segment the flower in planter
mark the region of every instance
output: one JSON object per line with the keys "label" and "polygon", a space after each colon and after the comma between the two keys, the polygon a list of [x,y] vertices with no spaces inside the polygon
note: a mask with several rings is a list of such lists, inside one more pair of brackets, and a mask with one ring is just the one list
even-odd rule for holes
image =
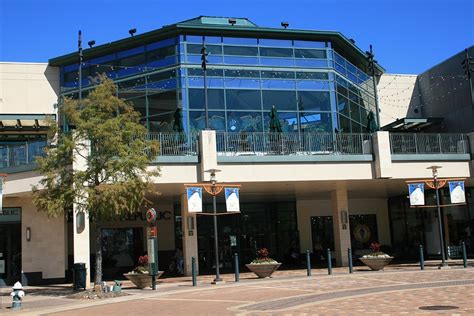
{"label": "flower in planter", "polygon": [[272,264],[279,263],[273,259],[269,257],[269,252],[267,248],[261,248],[261,249],[257,251],[257,258],[252,261],[251,264]]}
{"label": "flower in planter", "polygon": [[131,273],[143,274],[147,274],[149,273],[148,268],[149,270],[148,261],[148,256],[146,255],[142,256],[140,256],[138,260],[138,264],[135,268]]}
{"label": "flower in planter", "polygon": [[371,248],[372,253],[361,256],[365,259],[386,258],[391,258],[391,256],[381,251],[380,250],[381,245],[380,244],[376,242],[372,242],[370,245],[370,250]]}

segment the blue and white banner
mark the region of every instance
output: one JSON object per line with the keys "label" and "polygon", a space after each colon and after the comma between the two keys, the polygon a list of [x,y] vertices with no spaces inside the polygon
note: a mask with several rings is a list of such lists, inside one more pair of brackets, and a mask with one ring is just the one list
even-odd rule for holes
{"label": "blue and white banner", "polygon": [[239,195],[239,188],[225,188],[225,192],[226,206],[227,212],[240,212]]}
{"label": "blue and white banner", "polygon": [[408,184],[409,188],[409,192],[410,204],[412,206],[420,206],[425,204],[424,189],[424,183],[412,183]]}
{"label": "blue and white banner", "polygon": [[3,184],[4,178],[2,177],[0,177],[0,215],[3,214],[2,208],[3,204]]}
{"label": "blue and white banner", "polygon": [[466,203],[464,181],[450,181],[449,184],[451,203]]}
{"label": "blue and white banner", "polygon": [[202,212],[202,188],[200,187],[188,187],[187,190],[188,207],[188,211],[189,213],[193,213]]}

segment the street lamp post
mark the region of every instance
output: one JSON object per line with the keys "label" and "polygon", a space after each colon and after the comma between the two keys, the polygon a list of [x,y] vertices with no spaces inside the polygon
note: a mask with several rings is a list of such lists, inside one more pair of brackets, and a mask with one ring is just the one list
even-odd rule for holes
{"label": "street lamp post", "polygon": [[440,202],[439,195],[439,188],[443,186],[438,180],[438,169],[443,168],[440,166],[431,166],[426,169],[430,169],[432,170],[433,182],[433,186],[435,190],[436,194],[436,203],[438,218],[439,232],[439,236],[441,252],[442,262],[440,268],[443,268],[448,266],[446,262],[445,255],[444,237],[442,225],[441,212]]}
{"label": "street lamp post", "polygon": [[216,177],[216,173],[221,171],[217,169],[211,169],[204,172],[210,173],[211,191],[207,191],[212,195],[213,205],[213,213],[214,235],[215,257],[216,271],[216,275],[213,283],[216,284],[223,281],[220,276],[219,258],[218,245],[218,236],[217,215],[217,211],[216,198],[217,194],[219,194],[222,189],[219,190],[216,185],[217,182]]}

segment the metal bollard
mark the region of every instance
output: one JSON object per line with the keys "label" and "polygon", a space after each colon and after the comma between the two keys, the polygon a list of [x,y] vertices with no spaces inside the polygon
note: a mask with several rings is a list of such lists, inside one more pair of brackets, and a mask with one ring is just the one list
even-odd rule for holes
{"label": "metal bollard", "polygon": [[235,282],[239,282],[240,281],[239,268],[239,262],[238,253],[235,253],[234,256],[235,275]]}
{"label": "metal bollard", "polygon": [[194,257],[192,257],[192,286],[197,286],[197,282],[196,269],[196,258]]}
{"label": "metal bollard", "polygon": [[328,271],[328,275],[331,275],[332,273],[332,264],[331,251],[328,247],[327,251],[327,255]]}
{"label": "metal bollard", "polygon": [[467,254],[466,249],[465,242],[462,242],[462,246],[463,258],[463,264],[464,268],[467,268]]}
{"label": "metal bollard", "polygon": [[353,267],[352,252],[350,248],[348,248],[348,257],[349,269],[349,273],[353,273]]}
{"label": "metal bollard", "polygon": [[420,244],[419,247],[420,264],[420,269],[423,270],[424,270],[424,256],[423,245]]}
{"label": "metal bollard", "polygon": [[310,251],[308,250],[306,251],[306,255],[307,271],[307,276],[311,276],[311,266]]}

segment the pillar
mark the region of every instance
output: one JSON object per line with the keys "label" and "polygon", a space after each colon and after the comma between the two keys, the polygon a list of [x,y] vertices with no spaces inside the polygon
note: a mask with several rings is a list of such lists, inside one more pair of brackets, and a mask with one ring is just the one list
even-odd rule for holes
{"label": "pillar", "polygon": [[331,199],[333,219],[334,238],[335,246],[335,257],[337,266],[348,266],[347,248],[351,248],[351,241],[349,219],[347,190],[345,185],[337,185],[336,190],[331,193]]}
{"label": "pillar", "polygon": [[[90,277],[91,273],[90,258],[90,241],[89,216],[88,212],[81,207],[78,203],[73,203],[73,251],[74,263],[85,263],[87,271],[86,278],[86,288],[90,288]],[[78,152],[74,151],[73,158],[73,165],[72,163],[73,170],[84,170],[86,167],[86,159],[88,155],[88,149],[84,148]]]}
{"label": "pillar", "polygon": [[383,131],[379,131],[374,133],[372,137],[374,157],[375,159],[375,174],[376,178],[392,178],[392,161],[389,132]]}
{"label": "pillar", "polygon": [[196,214],[190,213],[188,212],[187,201],[187,195],[182,193],[181,198],[181,209],[182,229],[183,237],[182,236],[183,245],[184,274],[191,277],[192,271],[192,257],[196,257],[196,270],[198,274],[199,269],[198,250],[197,221]]}
{"label": "pillar", "polygon": [[202,130],[200,133],[200,140],[199,144],[200,148],[201,177],[201,181],[210,181],[210,174],[204,171],[211,169],[217,169],[217,153],[216,132],[213,130]]}

